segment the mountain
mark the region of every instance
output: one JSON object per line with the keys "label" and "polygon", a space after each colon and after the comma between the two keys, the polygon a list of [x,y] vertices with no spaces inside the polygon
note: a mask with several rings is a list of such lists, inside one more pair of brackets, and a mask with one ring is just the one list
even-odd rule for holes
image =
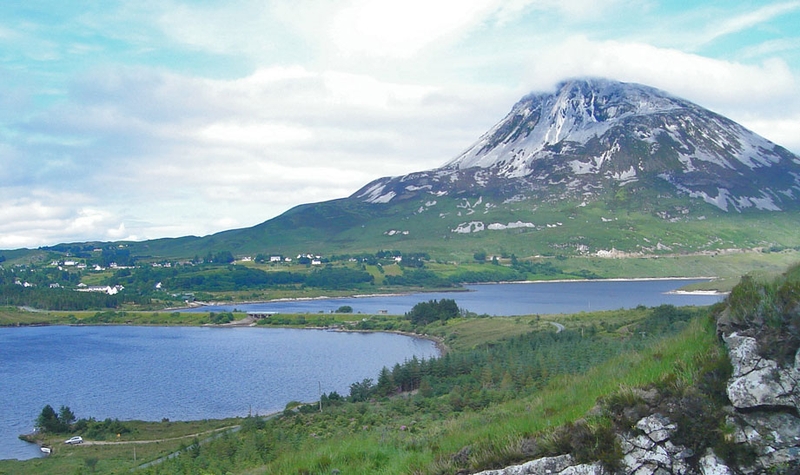
{"label": "mountain", "polygon": [[379,179],[358,191],[354,196],[371,203],[385,203],[410,197],[422,191],[438,195],[478,189],[490,190],[500,196],[512,196],[598,199],[604,191],[643,180],[650,182],[661,180],[675,190],[693,198],[700,198],[724,211],[748,209],[777,210],[797,207],[800,194],[800,158],[726,118],[694,104],[650,87],[599,79],[564,81],[554,93],[531,94],[517,103],[508,115],[462,154],[438,169],[394,178]]}
{"label": "mountain", "polygon": [[[383,249],[426,251],[445,256],[482,250],[492,253],[514,252],[519,255],[590,254],[617,251],[645,254],[672,252],[691,252],[738,247],[800,246],[796,230],[800,208],[800,157],[720,115],[651,87],[602,79],[575,79],[560,84],[555,92],[529,94],[514,105],[510,113],[463,153],[436,169],[374,180],[348,198],[300,206],[255,227],[224,232],[190,242],[180,241],[183,253],[225,248],[239,254],[263,252],[291,254],[301,251],[339,253]],[[146,242],[144,252],[175,254],[176,240]]]}

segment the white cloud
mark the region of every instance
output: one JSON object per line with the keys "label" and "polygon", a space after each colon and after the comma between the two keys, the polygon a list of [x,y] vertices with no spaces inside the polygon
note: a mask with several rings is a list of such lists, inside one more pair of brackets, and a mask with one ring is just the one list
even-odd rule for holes
{"label": "white cloud", "polygon": [[236,1],[216,5],[184,4],[169,2],[159,8],[161,12],[157,21],[163,32],[178,41],[198,50],[222,54],[246,54],[256,57],[260,57],[272,51],[277,46],[270,38],[274,25],[268,2]]}
{"label": "white cloud", "polygon": [[539,87],[554,83],[562,78],[589,75],[639,82],[662,88],[676,95],[710,97],[714,102],[768,100],[785,95],[795,86],[795,79],[784,61],[774,59],[755,66],[714,59],[673,49],[655,47],[649,44],[614,41],[592,41],[582,36],[574,36],[542,53],[533,53],[530,59],[529,77],[536,78],[534,84]]}
{"label": "white cloud", "polygon": [[110,212],[91,207],[79,205],[92,199],[88,197],[65,193],[51,192],[49,193],[37,193],[32,197],[18,198],[6,197],[4,205],[0,210],[0,248],[36,247],[61,242],[113,239],[118,239],[123,236],[118,231],[125,228],[123,224],[115,230],[108,228],[116,218]]}
{"label": "white cloud", "polygon": [[800,134],[797,133],[800,128],[800,114],[795,113],[780,117],[773,118],[766,115],[759,115],[743,116],[741,123],[747,127],[774,142],[792,151],[796,154],[800,155]]}
{"label": "white cloud", "polygon": [[715,22],[710,22],[708,28],[701,35],[699,39],[702,43],[707,43],[718,39],[724,36],[742,31],[763,23],[778,16],[800,9],[800,1],[792,1],[773,4],[764,6],[756,10],[741,14]]}
{"label": "white cloud", "polygon": [[[673,49],[656,47],[648,44],[616,41],[592,41],[582,36],[574,36],[545,51],[533,53],[527,62],[531,65],[528,76],[535,79],[529,84],[532,90],[550,90],[555,83],[568,77],[595,76],[645,84],[656,87],[727,116],[775,142],[796,150],[800,148],[787,143],[785,133],[774,133],[779,130],[789,128],[792,123],[800,130],[795,111],[800,104],[800,89],[794,74],[785,62],[779,59],[771,59],[755,65],[714,59]],[[771,123],[783,126],[766,126]]]}
{"label": "white cloud", "polygon": [[218,144],[236,145],[263,146],[273,145],[279,143],[296,143],[310,140],[314,135],[307,129],[280,124],[270,124],[266,123],[246,124],[226,122],[228,123],[213,123],[199,130],[198,139]]}
{"label": "white cloud", "polygon": [[[569,77],[591,75],[652,85],[726,115],[781,145],[800,152],[800,101],[795,38],[773,34],[777,19],[784,21],[800,9],[798,0],[753,7],[739,6],[729,14],[707,4],[679,10],[656,1],[608,0],[411,0],[401,3],[378,0],[244,0],[199,2],[148,0],[109,7],[101,2],[57,25],[0,19],[0,38],[14,45],[13,64],[5,63],[0,74],[0,199],[0,247],[47,244],[54,241],[159,237],[209,233],[258,223],[298,204],[343,197],[375,178],[437,167],[455,156],[502,117],[522,94],[544,90]],[[733,37],[737,45],[714,58],[697,53],[720,46]],[[751,30],[763,33],[756,42],[742,40]]]}
{"label": "white cloud", "polygon": [[344,55],[363,54],[375,56],[409,57],[435,42],[464,31],[483,19],[495,6],[493,0],[408,0],[404,2],[389,2],[366,0],[354,0],[349,6],[339,11],[332,21],[329,33],[334,44]]}
{"label": "white cloud", "polygon": [[633,2],[629,0],[608,0],[601,2],[594,0],[518,0],[515,2],[511,2],[512,8],[507,7],[503,8],[517,15],[528,6],[538,11],[553,12],[557,12],[563,17],[563,21],[578,20],[584,20],[606,15],[610,12],[619,12],[621,8],[625,8],[625,4],[630,4],[638,8],[647,8],[647,1],[640,0]]}
{"label": "white cloud", "polygon": [[[438,88],[383,81],[369,76],[334,71],[316,72],[297,66],[260,69],[240,79],[200,79],[144,68],[105,69],[93,71],[73,89],[71,100],[16,127],[26,133],[19,137],[40,137],[39,146],[47,142],[50,151],[39,168],[48,172],[29,177],[29,193],[80,188],[84,196],[35,201],[57,217],[39,220],[33,224],[10,218],[19,228],[5,230],[6,242],[35,246],[59,236],[71,240],[152,238],[207,233],[257,224],[298,204],[347,196],[374,178],[436,167],[458,153],[496,119],[475,112],[494,102],[488,88],[443,91]],[[33,202],[19,204],[20,216],[37,208]],[[60,207],[44,206],[47,201],[69,203]],[[79,138],[68,143],[63,137]],[[16,146],[32,147],[28,142]]]}
{"label": "white cloud", "polygon": [[106,230],[106,236],[112,240],[120,240],[133,241],[137,240],[137,236],[129,234],[124,223],[120,223],[117,228],[111,228]]}
{"label": "white cloud", "polygon": [[783,38],[781,39],[765,41],[754,45],[743,48],[739,51],[739,56],[746,60],[768,56],[769,57],[779,53],[789,52],[800,49],[800,38]]}

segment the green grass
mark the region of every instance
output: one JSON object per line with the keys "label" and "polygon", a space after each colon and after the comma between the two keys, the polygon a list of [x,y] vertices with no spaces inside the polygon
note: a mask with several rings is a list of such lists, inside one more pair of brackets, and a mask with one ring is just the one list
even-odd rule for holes
{"label": "green grass", "polygon": [[279,453],[275,461],[248,473],[329,473],[334,467],[344,473],[453,473],[464,466],[453,463],[453,457],[468,446],[470,455],[466,468],[477,470],[523,461],[524,455],[521,448],[525,439],[545,435],[557,427],[584,417],[599,399],[615,393],[623,388],[657,383],[671,375],[689,385],[703,361],[719,350],[713,326],[706,321],[695,321],[682,334],[640,352],[626,353],[583,374],[558,377],[533,394],[475,412],[466,412],[442,421],[418,421],[413,429],[401,430],[398,421],[392,426],[368,430],[348,436],[338,435],[323,439],[307,438],[292,451]]}
{"label": "green grass", "polygon": [[45,311],[39,312],[26,311],[15,307],[0,307],[0,326],[19,326],[32,325],[55,324],[68,324],[69,322],[66,312],[62,313],[56,312],[49,312]]}
{"label": "green grass", "polygon": [[[675,253],[681,254],[725,249],[800,248],[800,236],[795,230],[800,218],[798,210],[775,212],[722,212],[713,206],[684,197],[663,198],[659,190],[642,188],[633,196],[582,205],[580,201],[558,200],[532,200],[510,203],[482,195],[482,204],[470,214],[460,206],[464,200],[446,196],[434,198],[437,204],[419,212],[432,197],[424,194],[408,200],[398,200],[386,205],[370,205],[346,199],[300,206],[274,219],[251,228],[229,231],[201,238],[190,237],[125,243],[134,254],[152,258],[189,258],[212,251],[229,250],[235,255],[278,254],[291,256],[308,251],[327,255],[396,249],[406,252],[428,252],[435,260],[469,262],[476,251],[483,251],[490,255],[516,254],[519,258],[533,256],[578,255],[578,245],[586,246],[590,254],[603,249],[611,249],[660,255]],[[451,232],[458,224],[478,220],[486,224],[522,221],[536,225],[537,229],[521,228],[465,234]],[[3,251],[10,263],[24,262],[28,259],[47,260],[42,251]],[[409,232],[390,236],[386,232],[393,229]],[[473,205],[480,196],[476,195],[467,198]],[[658,243],[670,249],[657,249]]]}
{"label": "green grass", "polygon": [[[326,474],[337,468],[343,473],[395,474],[400,473],[453,473],[459,468],[480,469],[519,462],[525,458],[525,441],[533,437],[545,437],[557,426],[583,418],[597,401],[625,388],[650,384],[670,378],[690,383],[702,361],[720,348],[712,324],[703,317],[692,321],[680,334],[635,351],[625,352],[581,374],[556,376],[534,391],[521,391],[514,398],[499,401],[480,409],[457,412],[442,411],[450,396],[423,398],[416,396],[385,399],[372,404],[359,403],[326,409],[322,414],[314,411],[272,421],[274,438],[266,446],[248,446],[253,439],[237,439],[238,435],[211,444],[200,452],[201,456],[220,464],[226,459],[224,453],[234,454],[237,469],[209,469],[209,473],[303,473]],[[455,353],[500,343],[505,339],[534,332],[556,332],[549,322],[556,321],[571,329],[601,328],[598,337],[611,342],[627,340],[633,333],[627,329],[649,315],[647,308],[566,315],[453,319],[442,325],[430,325],[425,332],[444,339]],[[90,473],[87,463],[97,458],[96,473],[123,473],[133,466],[133,445],[64,447],[54,443],[58,450],[51,458],[22,462],[0,461],[0,473]],[[190,444],[193,434],[232,424],[224,421],[207,421],[183,427],[182,423],[142,424],[124,438],[149,440],[181,437],[185,439],[136,446],[137,462],[152,460]],[[175,473],[180,461],[158,468],[165,473]],[[468,457],[461,461],[455,456],[470,447]],[[347,315],[336,315],[337,319],[352,318]]]}
{"label": "green grass", "polygon": [[800,252],[792,250],[768,253],[757,251],[729,252],[710,255],[672,255],[659,257],[639,258],[609,259],[572,257],[560,262],[565,270],[573,272],[582,269],[594,272],[603,278],[683,277],[720,277],[738,280],[739,276],[753,272],[772,274],[777,274],[783,271],[791,264],[800,260]]}
{"label": "green grass", "polygon": [[550,322],[560,323],[570,328],[583,328],[601,324],[608,327],[625,332],[624,328],[631,323],[641,320],[646,315],[647,309],[620,310],[585,312],[574,314],[534,315],[510,317],[459,318],[428,325],[425,329],[426,334],[437,337],[453,350],[466,350],[512,337],[522,335],[536,331],[552,331],[556,328]]}
{"label": "green grass", "polygon": [[[60,475],[68,473],[127,473],[142,463],[171,454],[193,443],[196,438],[202,439],[224,429],[241,424],[242,418],[233,418],[219,420],[160,422],[124,421],[125,425],[132,429],[130,433],[122,434],[115,444],[97,445],[84,444],[76,445],[62,444],[70,435],[54,435],[45,437],[42,443],[52,448],[53,452],[50,456],[26,461],[0,460],[0,474],[17,474]],[[89,465],[93,460],[97,461],[93,471]]]}

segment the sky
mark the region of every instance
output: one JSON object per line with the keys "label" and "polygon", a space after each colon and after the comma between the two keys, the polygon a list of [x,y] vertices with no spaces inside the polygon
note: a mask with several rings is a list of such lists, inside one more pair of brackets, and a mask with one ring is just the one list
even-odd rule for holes
{"label": "sky", "polygon": [[800,155],[800,1],[591,0],[138,0],[132,1],[30,0],[0,2],[0,249],[32,248],[66,242],[136,240],[208,234],[258,224],[300,204],[346,197],[374,179],[436,168],[458,155],[507,114],[515,102],[528,93],[551,91],[563,79],[590,76],[651,85],[719,113]]}

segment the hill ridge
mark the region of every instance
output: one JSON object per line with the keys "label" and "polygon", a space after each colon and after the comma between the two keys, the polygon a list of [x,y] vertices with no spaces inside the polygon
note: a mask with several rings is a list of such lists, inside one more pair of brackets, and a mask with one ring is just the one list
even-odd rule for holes
{"label": "hill ridge", "polygon": [[509,197],[522,192],[534,197],[551,196],[573,197],[578,195],[603,197],[593,191],[643,180],[656,182],[693,199],[698,198],[725,211],[751,208],[773,211],[797,207],[800,194],[800,157],[724,117],[685,100],[647,86],[593,78],[562,82],[555,93],[530,93],[514,105],[510,113],[461,154],[437,169],[375,180],[351,196],[371,203],[386,203],[423,190],[438,196],[455,191],[487,189]]}

